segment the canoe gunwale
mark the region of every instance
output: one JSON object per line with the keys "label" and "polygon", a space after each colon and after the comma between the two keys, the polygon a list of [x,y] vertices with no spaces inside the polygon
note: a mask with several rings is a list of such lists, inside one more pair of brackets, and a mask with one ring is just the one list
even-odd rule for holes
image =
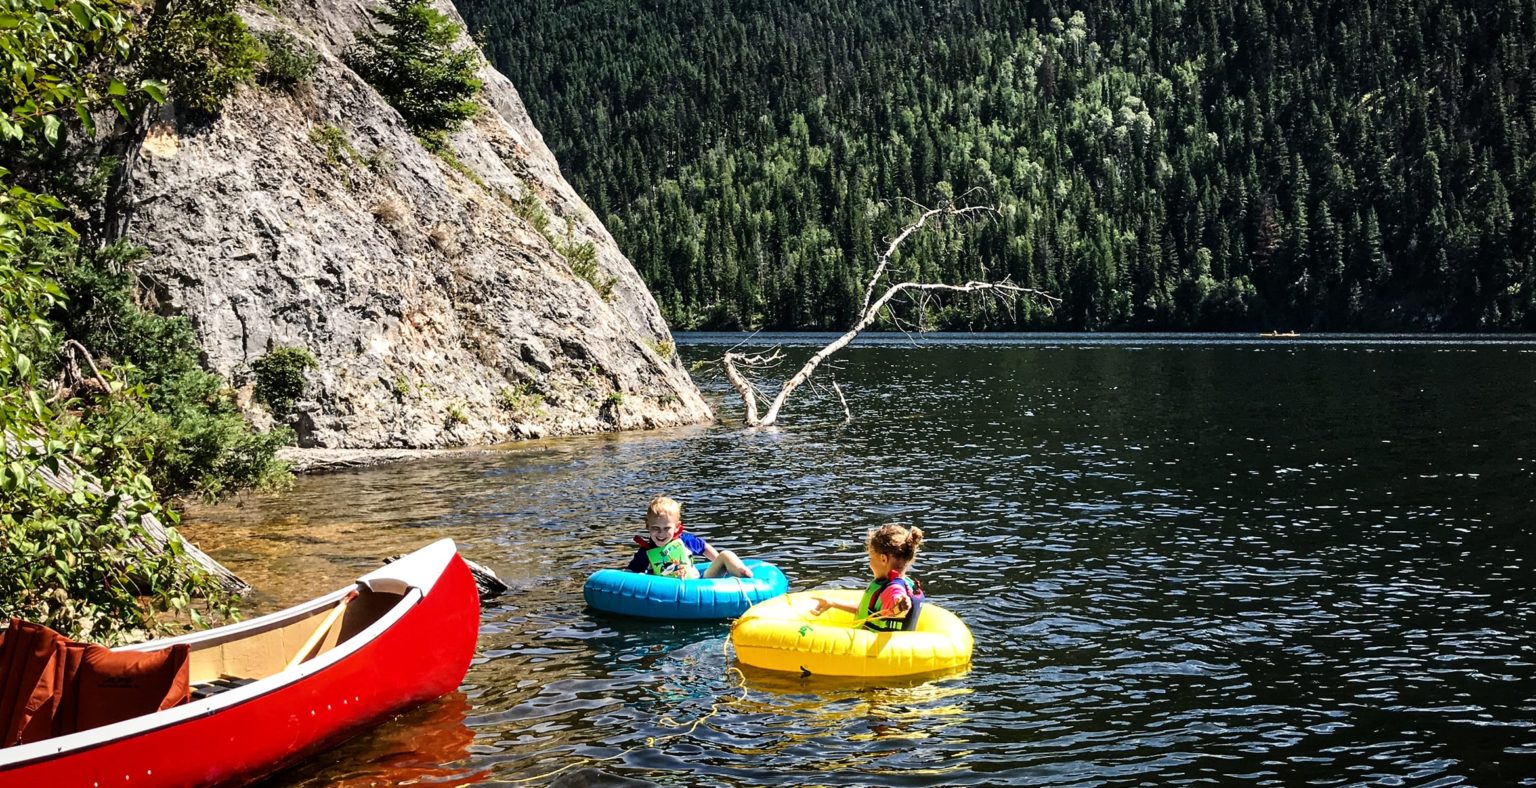
{"label": "canoe gunwale", "polygon": [[[146,651],[181,643],[192,645],[220,643],[247,637],[334,606],[354,591],[364,588],[386,594],[404,592],[390,609],[353,636],[293,668],[283,670],[234,689],[167,709],[81,732],[0,749],[0,777],[6,771],[35,763],[71,755],[212,715],[269,695],[274,695],[349,658],[376,641],[422,603],[458,552],[450,539],[435,543],[400,561],[374,571],[344,587],[312,600],[261,617],[210,630],[122,647],[120,651]],[[426,577],[427,566],[434,567],[436,573]]]}

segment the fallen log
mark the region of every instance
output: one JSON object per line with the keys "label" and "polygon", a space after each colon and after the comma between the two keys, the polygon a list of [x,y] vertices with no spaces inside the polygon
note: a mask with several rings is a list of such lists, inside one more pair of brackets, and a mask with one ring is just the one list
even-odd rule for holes
{"label": "fallen log", "polygon": [[[35,477],[64,495],[68,495],[78,488],[97,495],[106,495],[105,491],[94,478],[65,459],[61,459],[57,472],[39,464],[32,466],[31,471]],[[182,559],[196,564],[215,578],[222,589],[235,594],[243,594],[251,590],[251,586],[238,576],[185,539],[176,535],[182,547]],[[173,535],[153,514],[145,513],[138,518],[137,534],[133,539],[134,543],[156,556],[169,552],[169,543]],[[136,502],[125,496],[112,518],[118,525],[127,525],[127,518],[124,512]],[[24,459],[26,449],[6,435],[7,454],[13,459]]]}

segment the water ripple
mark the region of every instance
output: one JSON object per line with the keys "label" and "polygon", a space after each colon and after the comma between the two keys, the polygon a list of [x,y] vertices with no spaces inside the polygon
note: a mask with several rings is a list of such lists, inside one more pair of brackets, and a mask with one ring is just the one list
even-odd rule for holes
{"label": "water ripple", "polygon": [[[515,592],[486,610],[479,653],[460,700],[431,706],[281,777],[279,782],[516,780],[561,772],[713,785],[1077,785],[1111,783],[1535,784],[1536,766],[1536,541],[1531,530],[1536,360],[1527,337],[1433,345],[1343,337],[1290,346],[1200,336],[1172,338],[945,338],[916,347],[876,340],[851,347],[837,373],[856,418],[848,425],[828,393],[805,389],[785,427],[748,433],[729,426],[527,444],[493,455],[300,480],[288,496],[192,514],[195,538],[268,591],[256,604],[271,608],[347,580],[377,557],[444,535],[507,577]],[[643,624],[584,611],[579,588],[588,572],[626,561],[647,498],[663,491],[682,497],[690,529],[725,547],[780,563],[798,588],[864,585],[863,531],[889,519],[919,524],[928,536],[917,570],[930,594],[970,623],[979,645],[970,671],[938,679],[864,684],[731,671],[725,625]],[[721,348],[683,337],[680,350],[689,357],[716,356]],[[706,388],[729,413],[733,395],[717,381]],[[393,749],[400,740],[420,743],[409,759]]]}

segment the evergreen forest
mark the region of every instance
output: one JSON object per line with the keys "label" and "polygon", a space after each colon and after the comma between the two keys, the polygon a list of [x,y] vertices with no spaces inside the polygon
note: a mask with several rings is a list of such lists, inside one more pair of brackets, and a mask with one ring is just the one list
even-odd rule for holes
{"label": "evergreen forest", "polygon": [[862,300],[864,279],[882,245],[925,206],[953,199],[997,208],[985,221],[949,224],[904,246],[899,276],[929,281],[1008,280],[1062,297],[1054,308],[976,298],[909,306],[908,318],[937,329],[1536,330],[1536,67],[1536,0],[1142,0],[1093,4],[1044,0],[926,0],[922,2],[727,0],[669,3],[628,0],[458,0],[493,63],[513,80],[574,185],[614,233],[676,328],[842,328],[851,322]]}

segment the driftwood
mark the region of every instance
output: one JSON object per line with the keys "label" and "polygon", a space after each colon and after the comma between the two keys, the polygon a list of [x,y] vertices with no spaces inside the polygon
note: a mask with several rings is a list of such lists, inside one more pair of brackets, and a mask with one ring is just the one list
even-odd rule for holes
{"label": "driftwood", "polygon": [[[97,495],[105,495],[105,491],[94,478],[65,459],[61,459],[58,473],[40,465],[32,467],[32,473],[46,484],[63,494],[68,495],[78,487]],[[252,587],[233,572],[203,552],[190,542],[177,536],[183,549],[183,558],[198,565],[215,578],[223,590],[238,594],[248,592]],[[153,514],[145,513],[138,520],[138,532],[132,539],[134,544],[157,556],[167,553],[171,534]],[[25,452],[36,447],[22,447],[7,434],[5,438],[7,453],[12,458],[21,458]],[[127,525],[127,520],[123,512],[135,503],[125,496],[112,518],[119,525]]]}
{"label": "driftwood", "polygon": [[[727,352],[720,360],[726,377],[743,399],[747,425],[754,427],[768,426],[775,423],[782,408],[794,391],[809,380],[811,376],[826,359],[850,343],[880,316],[881,312],[900,294],[911,293],[926,296],[938,293],[966,293],[989,292],[1008,298],[1023,296],[1035,297],[1051,303],[1059,303],[1060,299],[1037,289],[1018,286],[1006,281],[992,282],[972,281],[961,284],[931,283],[904,281],[889,285],[879,297],[875,298],[881,279],[887,274],[892,258],[903,242],[938,217],[963,217],[991,209],[983,206],[957,207],[949,205],[926,210],[918,219],[904,228],[890,243],[880,258],[867,284],[862,309],[852,328],[817,352],[792,376],[783,383],[764,414],[759,418],[758,392],[742,369],[761,370],[775,366],[784,357],[778,349],[758,354],[747,354],[734,351]],[[846,419],[852,419],[841,389],[834,380],[833,388],[843,406]]]}

